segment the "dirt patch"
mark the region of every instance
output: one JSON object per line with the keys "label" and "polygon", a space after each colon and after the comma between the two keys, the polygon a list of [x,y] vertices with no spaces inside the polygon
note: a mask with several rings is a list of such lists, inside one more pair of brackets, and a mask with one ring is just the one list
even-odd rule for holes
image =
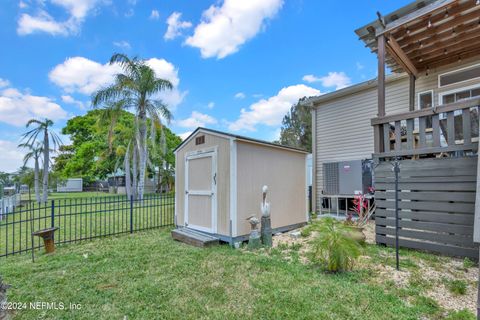
{"label": "dirt patch", "polygon": [[[412,266],[408,268],[402,268],[398,272],[392,265],[381,261],[394,261],[395,257],[392,252],[384,251],[375,257],[366,255],[360,257],[356,268],[371,270],[372,277],[367,281],[388,287],[387,281],[391,281],[396,288],[404,288],[421,283],[422,295],[432,298],[443,308],[447,310],[458,310],[467,309],[476,314],[478,267],[465,268],[462,259],[443,257],[437,259],[427,259],[419,255],[412,254],[407,257],[401,257],[404,261],[408,259]],[[310,249],[310,242],[316,235],[315,231],[308,237],[291,235],[299,233],[302,229],[299,229],[273,236],[273,248],[281,249],[288,253],[288,248],[296,245],[300,246],[299,252],[300,260],[305,264],[309,263],[306,254]],[[363,228],[367,245],[375,245],[375,223],[371,221]],[[453,294],[448,288],[447,283],[454,280],[466,283],[466,294]]]}

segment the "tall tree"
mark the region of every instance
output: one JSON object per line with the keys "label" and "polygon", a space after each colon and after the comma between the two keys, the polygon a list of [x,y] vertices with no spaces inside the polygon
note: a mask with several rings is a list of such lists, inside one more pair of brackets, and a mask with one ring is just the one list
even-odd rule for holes
{"label": "tall tree", "polygon": [[42,201],[40,202],[46,203],[48,198],[48,181],[49,175],[50,153],[50,143],[51,141],[54,150],[62,144],[60,137],[52,130],[53,122],[52,120],[46,119],[42,121],[36,119],[32,119],[27,122],[26,127],[28,128],[33,125],[36,126],[22,135],[26,145],[33,145],[37,139],[39,135],[43,134],[43,138],[41,143],[43,150],[43,179],[42,183],[43,187],[42,193]]}
{"label": "tall tree", "polygon": [[311,115],[311,107],[301,104],[307,98],[302,98],[296,103],[284,117],[282,121],[279,143],[290,146],[307,150],[307,151],[311,152],[312,148],[312,130],[311,126],[312,122]]}
{"label": "tall tree", "polygon": [[[133,146],[135,139],[135,116],[130,112],[122,110],[112,126],[111,120],[103,114],[108,110],[102,109],[89,110],[85,115],[74,117],[68,120],[66,125],[62,130],[62,134],[70,136],[71,145],[61,145],[55,158],[54,171],[58,173],[62,179],[75,177],[80,178],[87,184],[100,179],[104,179],[113,172],[119,156],[123,162],[122,169],[125,167],[124,157],[129,143],[129,163],[131,175],[132,191],[135,191],[133,175],[133,170],[138,167],[132,163],[136,161],[133,155],[139,149]],[[165,125],[161,131],[157,129],[156,145],[159,144],[161,132],[164,136],[167,144],[167,151],[165,157],[160,157],[160,148],[153,149],[152,143],[148,144],[149,153],[152,164],[159,166],[165,158],[167,167],[174,168],[175,160],[173,150],[181,141],[180,137],[171,132]],[[110,135],[112,139],[105,139]]]}
{"label": "tall tree", "polygon": [[136,139],[139,158],[138,198],[143,199],[148,154],[147,151],[147,117],[156,124],[161,125],[161,119],[162,117],[169,121],[172,117],[171,113],[166,105],[160,100],[154,98],[158,93],[174,88],[169,80],[157,78],[153,69],[148,66],[145,61],[137,58],[130,58],[123,54],[114,54],[110,60],[110,64],[119,64],[123,72],[116,75],[114,83],[107,87],[96,92],[93,97],[92,102],[94,108],[105,104],[108,109],[114,104],[116,109],[133,109],[136,117]]}
{"label": "tall tree", "polygon": [[29,161],[33,159],[34,163],[34,190],[37,203],[41,203],[41,197],[40,193],[39,180],[40,168],[39,163],[41,156],[43,152],[43,148],[41,143],[37,141],[34,145],[26,144],[20,144],[19,147],[28,148],[29,151],[25,154],[24,159],[24,166],[26,166]]}

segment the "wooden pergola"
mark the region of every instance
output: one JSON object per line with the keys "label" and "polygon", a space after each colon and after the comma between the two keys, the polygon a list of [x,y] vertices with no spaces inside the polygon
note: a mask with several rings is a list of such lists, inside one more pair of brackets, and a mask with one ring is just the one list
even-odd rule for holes
{"label": "wooden pergola", "polygon": [[378,57],[378,117],[385,117],[385,65],[394,73],[407,72],[410,76],[410,95],[409,104],[410,110],[414,111],[415,80],[421,73],[428,74],[429,70],[476,56],[480,56],[480,0],[424,0],[417,1],[386,16],[377,13],[379,19],[355,31],[360,38]]}

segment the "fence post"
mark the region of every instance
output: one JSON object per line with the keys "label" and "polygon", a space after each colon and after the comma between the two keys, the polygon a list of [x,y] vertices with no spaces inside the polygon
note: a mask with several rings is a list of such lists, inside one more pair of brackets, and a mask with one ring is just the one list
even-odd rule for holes
{"label": "fence post", "polygon": [[133,195],[131,195],[130,198],[130,233],[133,233]]}
{"label": "fence post", "polygon": [[51,227],[54,228],[55,226],[55,205],[54,200],[51,200]]}

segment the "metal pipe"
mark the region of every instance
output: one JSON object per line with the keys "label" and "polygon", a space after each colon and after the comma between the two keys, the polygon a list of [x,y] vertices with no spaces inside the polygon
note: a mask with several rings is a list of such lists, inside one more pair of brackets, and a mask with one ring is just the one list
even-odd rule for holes
{"label": "metal pipe", "polygon": [[399,198],[398,194],[399,184],[399,176],[400,168],[398,159],[397,157],[394,161],[395,184],[395,239],[396,261],[396,269],[399,270],[399,234],[398,236],[399,228],[399,223],[398,204]]}

